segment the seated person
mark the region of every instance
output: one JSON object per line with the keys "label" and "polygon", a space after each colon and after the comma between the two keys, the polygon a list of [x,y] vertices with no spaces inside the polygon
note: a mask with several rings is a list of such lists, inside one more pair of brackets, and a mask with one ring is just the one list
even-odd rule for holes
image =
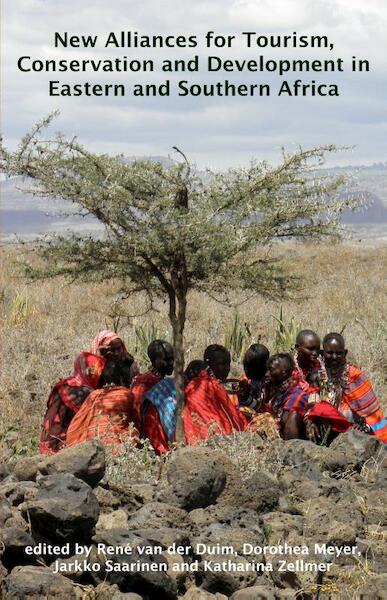
{"label": "seated person", "polygon": [[[247,425],[243,416],[229,400],[225,390],[217,378],[208,372],[205,361],[192,361],[188,366],[185,373],[185,403],[182,415],[184,432],[187,444],[193,445],[215,434],[230,434],[236,431],[243,431]],[[152,445],[157,453],[167,453],[170,444],[174,442],[176,423],[176,392],[173,380],[164,379],[145,395],[147,401],[144,405],[144,433],[150,440]]]}
{"label": "seated person", "polygon": [[[134,362],[133,358],[126,351],[124,344],[114,332],[104,331],[96,336],[90,348],[91,352],[82,352],[76,359],[74,365],[74,372],[72,376],[59,380],[54,386],[50,393],[47,403],[47,407],[43,422],[39,447],[41,454],[54,454],[64,446],[67,429],[73,417],[77,412],[90,393],[100,385],[100,378],[106,362],[105,356],[114,353],[122,355],[122,359],[127,361],[131,369]],[[119,352],[113,349],[119,347]]]}
{"label": "seated person", "polygon": [[307,412],[306,418],[313,426],[308,428],[309,438],[318,443],[329,443],[335,435],[329,435],[330,431],[337,434],[344,431],[352,426],[375,436],[387,444],[387,421],[373,390],[371,383],[362,370],[347,362],[347,351],[344,338],[341,334],[333,332],[326,335],[323,341],[323,355],[325,366],[325,376],[320,383],[320,401],[312,406]]}
{"label": "seated person", "polygon": [[55,384],[50,393],[47,403],[47,407],[43,422],[39,446],[40,453],[45,454],[53,454],[59,451],[65,445],[66,433],[71,420],[78,411],[90,393],[92,391],[98,387],[100,378],[105,364],[105,359],[90,353],[81,353],[76,359],[74,365],[74,372],[72,376],[60,380]]}
{"label": "seated person", "polygon": [[133,424],[135,417],[133,406],[133,396],[126,385],[130,380],[130,366],[122,355],[111,355],[106,359],[106,363],[100,379],[100,388],[91,392],[69,425],[66,438],[66,445],[70,446],[91,439],[99,438],[104,445],[118,446],[125,439],[130,437],[138,441],[138,431]]}
{"label": "seated person", "polygon": [[268,348],[262,344],[256,343],[250,346],[246,352],[243,359],[243,365],[245,376],[238,383],[236,392],[239,400],[239,406],[242,411],[245,408],[255,412],[259,412],[263,401],[265,383],[266,367],[270,355]]}
{"label": "seated person", "polygon": [[284,440],[304,438],[305,434],[305,430],[303,419],[307,408],[308,400],[308,385],[293,378],[294,364],[291,354],[281,353],[270,357],[267,364],[267,372],[268,382],[265,391],[265,401],[262,407],[263,412],[268,411],[277,418],[280,434]]}
{"label": "seated person", "polygon": [[168,342],[163,340],[154,340],[148,345],[147,353],[151,363],[151,367],[145,373],[135,376],[130,387],[134,400],[134,409],[136,416],[136,426],[141,430],[141,422],[142,414],[141,407],[144,394],[152,388],[155,384],[164,379],[164,377],[173,373],[174,363],[174,353],[172,345]]}
{"label": "seated person", "polygon": [[96,336],[91,343],[90,347],[89,352],[96,355],[104,356],[106,352],[118,355],[127,352],[124,344],[120,337],[114,332],[109,330],[101,330]]}
{"label": "seated person", "polygon": [[231,366],[231,354],[224,346],[217,344],[212,344],[205,349],[204,356],[204,361],[209,374],[223,384],[227,381]]}
{"label": "seated person", "polygon": [[313,330],[306,329],[299,332],[296,338],[295,345],[295,350],[293,354],[294,364],[295,362],[294,377],[304,381],[313,387],[315,386],[323,368],[322,362],[320,356],[320,352],[321,342],[319,336]]}
{"label": "seated person", "polygon": [[106,357],[113,356],[119,357],[125,361],[130,365],[129,375],[130,381],[137,375],[139,374],[139,369],[137,364],[132,357],[127,351],[124,343],[121,339],[115,332],[108,330],[102,330],[97,335],[92,342],[89,352],[98,356]]}
{"label": "seated person", "polygon": [[212,344],[206,348],[204,355],[204,360],[209,374],[214,377],[222,384],[228,395],[229,399],[234,406],[239,407],[239,399],[236,393],[236,391],[239,380],[234,378],[230,379],[228,377],[231,366],[231,354],[224,346],[217,344]]}

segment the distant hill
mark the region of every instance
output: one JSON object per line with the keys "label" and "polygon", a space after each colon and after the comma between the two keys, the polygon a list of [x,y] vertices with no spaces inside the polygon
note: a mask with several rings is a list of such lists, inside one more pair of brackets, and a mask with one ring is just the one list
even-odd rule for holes
{"label": "distant hill", "polygon": [[[95,232],[102,231],[102,227],[96,219],[91,217],[82,218],[78,216],[65,217],[63,213],[69,214],[75,210],[73,205],[63,200],[50,201],[46,199],[33,196],[25,191],[32,183],[16,176],[15,178],[0,181],[1,202],[0,207],[0,238],[3,242],[8,240],[15,234],[23,238],[32,238],[38,234],[55,231],[63,232],[69,229],[81,232]],[[360,232],[362,237],[387,237],[387,163],[370,166],[358,167],[351,166],[321,170],[322,174],[335,175],[346,173],[349,177],[349,184],[341,197],[352,195],[360,196],[365,202],[367,206],[356,212],[348,211],[344,213],[342,222]],[[170,157],[153,156],[151,157],[137,157],[143,159],[161,163],[166,168],[175,163]],[[133,162],[136,157],[125,157],[123,160],[127,163]]]}

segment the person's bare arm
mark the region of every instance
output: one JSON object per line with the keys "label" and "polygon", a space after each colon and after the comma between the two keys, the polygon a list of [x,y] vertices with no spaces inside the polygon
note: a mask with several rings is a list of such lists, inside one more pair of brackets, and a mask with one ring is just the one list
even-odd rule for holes
{"label": "person's bare arm", "polygon": [[302,439],[303,422],[302,417],[295,411],[291,410],[285,414],[284,418],[283,433],[283,440],[297,439]]}

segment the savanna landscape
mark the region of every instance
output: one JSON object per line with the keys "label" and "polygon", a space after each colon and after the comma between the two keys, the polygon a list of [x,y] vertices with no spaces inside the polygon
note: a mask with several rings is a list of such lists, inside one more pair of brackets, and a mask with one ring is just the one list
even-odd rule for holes
{"label": "savanna landscape", "polygon": [[[227,572],[209,573],[203,566],[205,559],[214,560],[214,556],[201,556],[197,573],[175,575],[171,570],[182,559],[163,553],[170,567],[165,579],[123,576],[98,575],[48,575],[54,564],[49,556],[40,556],[38,566],[16,567],[5,580],[4,597],[44,597],[36,591],[44,589],[47,598],[111,599],[121,592],[137,592],[136,598],[222,599],[271,598],[273,593],[282,598],[322,599],[383,598],[385,555],[384,461],[379,447],[361,446],[345,433],[330,449],[312,445],[297,447],[297,440],[287,443],[255,434],[240,434],[224,437],[214,436],[197,448],[177,450],[160,460],[147,442],[140,450],[125,441],[118,452],[106,451],[106,467],[102,448],[92,442],[60,452],[53,460],[36,458],[38,437],[49,389],[57,379],[70,373],[77,351],[87,349],[96,331],[106,327],[116,329],[143,369],[147,367],[146,346],[155,337],[171,338],[165,303],[161,301],[148,314],[146,299],[140,294],[127,301],[120,300],[112,283],[70,283],[62,278],[31,283],[20,273],[19,261],[34,254],[34,245],[3,245],[1,283],[1,327],[3,366],[1,372],[1,456],[20,482],[5,484],[6,493],[15,506],[6,527],[17,519],[17,526],[36,536],[42,522],[40,508],[35,515],[34,500],[18,504],[25,495],[23,486],[43,486],[39,481],[50,480],[63,498],[67,512],[62,526],[78,540],[80,535],[79,515],[73,523],[73,499],[69,472],[90,484],[100,505],[95,539],[108,544],[127,543],[135,533],[136,543],[159,544],[164,548],[174,540],[187,545],[187,553],[198,544],[234,544],[244,565],[251,557],[243,555],[241,543],[312,545],[326,540],[334,544],[358,544],[360,557],[337,559],[325,576],[302,572],[295,575],[272,573],[260,574]],[[227,345],[233,354],[233,372],[241,374],[240,356],[251,341],[261,340],[272,350],[290,350],[299,327],[310,327],[322,334],[332,330],[344,331],[351,359],[367,371],[384,406],[386,406],[385,343],[386,336],[385,309],[387,249],[383,242],[343,242],[332,244],[284,243],[275,247],[275,254],[289,271],[300,277],[298,289],[288,300],[264,300],[258,296],[232,310],[197,292],[189,294],[186,330],[186,360],[201,357],[205,345],[215,342]],[[227,486],[217,499],[212,479],[221,467]],[[54,536],[50,519],[57,509],[48,506],[44,528],[49,540]],[[9,546],[18,542],[6,536],[3,562],[9,569],[16,559],[9,559]],[[29,526],[20,517],[28,504]],[[37,473],[60,473],[39,478],[35,478]],[[187,479],[185,473],[196,473]]]}
{"label": "savanna landscape", "polygon": [[[37,179],[37,197],[70,200],[84,217],[91,215],[101,223],[106,234],[81,232],[3,245],[0,285],[3,368],[0,373],[0,444],[2,461],[4,598],[70,598],[88,600],[121,598],[127,592],[145,600],[226,600],[249,600],[257,598],[366,598],[383,598],[385,562],[385,452],[377,437],[351,430],[338,436],[329,447],[298,439],[280,440],[277,427],[214,436],[210,422],[206,441],[192,447],[180,443],[176,424],[176,445],[163,458],[156,455],[148,441],[127,439],[117,447],[106,448],[96,438],[68,447],[51,456],[38,455],[38,441],[49,390],[57,380],[70,374],[77,353],[88,350],[96,333],[104,328],[116,331],[144,372],[148,367],[147,346],[154,338],[169,340],[175,349],[176,419],[184,403],[183,362],[200,359],[207,344],[223,344],[232,354],[232,375],[241,376],[243,353],[253,341],[265,343],[272,353],[292,351],[297,333],[302,329],[314,329],[322,337],[333,330],[344,334],[351,361],[366,371],[383,406],[387,404],[385,312],[387,249],[384,239],[344,238],[340,220],[343,212],[362,205],[362,198],[341,191],[346,179],[341,173],[316,175],[315,166],[336,149],[330,146],[284,155],[280,166],[252,162],[249,167],[201,177],[177,148],[183,160],[164,169],[161,164],[92,154],[79,144],[61,137],[40,143],[39,136],[48,119],[22,140],[19,152],[3,151],[7,174]],[[100,542],[120,548],[129,542],[134,546],[159,544],[164,570],[147,576],[145,567],[157,558],[136,556],[145,570],[112,576],[96,550]],[[36,563],[27,564],[22,549],[42,539],[52,542],[58,536],[72,545],[80,539],[95,552],[90,559],[96,575],[90,576],[88,568],[68,574],[63,552],[56,562],[42,550]],[[257,572],[247,549],[251,543],[276,548],[284,543],[307,548],[311,568],[280,571],[277,557],[266,557]],[[212,571],[198,548],[232,543],[238,570],[228,564]],[[180,569],[181,559],[167,549],[175,543],[182,543],[193,571]],[[319,550],[321,543],[350,551],[331,560],[328,551]],[[222,551],[214,561],[223,564]],[[123,562],[117,549],[115,563]],[[323,575],[315,569],[321,563]]]}
{"label": "savanna landscape", "polygon": [[[145,314],[147,304],[141,293],[127,301],[117,301],[117,289],[110,283],[70,283],[62,278],[31,283],[24,278],[18,265],[21,258],[32,253],[33,246],[26,244],[22,246],[5,245],[1,248],[3,269],[1,275],[1,328],[3,363],[1,374],[1,437],[3,445],[11,440],[12,451],[18,454],[34,452],[45,405],[50,388],[57,379],[70,373],[74,359],[79,351],[87,349],[96,332],[105,328],[116,329],[144,369],[147,365],[146,346],[152,337],[172,338],[164,303],[160,301],[153,312]],[[235,371],[241,370],[241,354],[248,344],[259,339],[272,350],[290,350],[294,341],[288,336],[281,336],[278,320],[282,308],[284,327],[294,334],[297,328],[311,328],[323,335],[330,331],[344,331],[351,360],[368,373],[382,402],[386,404],[386,336],[385,303],[387,280],[387,246],[382,242],[345,242],[327,244],[289,243],[278,245],[274,253],[283,261],[287,271],[300,276],[299,289],[293,293],[293,298],[281,301],[255,298],[233,310],[195,291],[189,298],[186,332],[186,361],[201,357],[204,349],[210,343],[230,344],[230,337],[234,327],[236,311],[239,316],[236,333],[241,341],[231,342]]]}

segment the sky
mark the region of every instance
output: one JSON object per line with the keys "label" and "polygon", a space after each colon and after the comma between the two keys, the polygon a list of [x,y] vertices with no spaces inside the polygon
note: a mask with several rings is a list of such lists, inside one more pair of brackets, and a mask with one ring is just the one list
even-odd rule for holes
{"label": "sky", "polygon": [[[341,165],[366,165],[386,160],[385,141],[387,137],[387,55],[386,50],[387,4],[385,0],[192,0],[108,0],[2,0],[2,55],[1,130],[7,145],[13,149],[22,135],[44,116],[56,108],[61,111],[52,128],[69,136],[77,136],[90,150],[130,156],[158,155],[175,157],[172,147],[177,145],[198,167],[227,168],[247,164],[251,159],[264,160],[274,163],[280,160],[282,147],[289,151],[332,143],[349,148],[334,155],[328,164]],[[347,67],[343,73],[312,73],[288,74],[285,78],[291,82],[300,78],[303,82],[336,83],[340,91],[340,97],[277,97],[280,77],[259,73],[206,73],[206,54],[216,55],[223,59],[256,59],[261,54],[267,59],[330,59],[342,57],[346,68],[353,55],[370,61],[370,72],[354,73]],[[123,98],[107,97],[49,97],[48,82],[52,79],[71,84],[87,81],[94,83],[161,83],[170,78],[174,90],[179,79],[188,79],[192,84],[228,80],[233,83],[271,83],[271,97],[178,97],[175,92],[169,97],[138,98],[128,95]],[[163,58],[191,58],[198,54],[202,71],[198,73],[118,73],[71,74],[57,73],[21,73],[17,67],[18,57],[27,55],[37,59],[100,59],[126,56],[130,59],[153,58],[157,68]],[[201,41],[208,30],[220,35],[236,35],[237,39],[231,49],[205,48],[201,42],[199,48],[156,50],[103,47],[108,33],[135,30],[141,35],[196,35]],[[334,44],[334,50],[246,48],[241,37],[242,31],[251,31],[261,35],[327,35]],[[54,48],[54,33],[67,31],[71,35],[99,35],[96,48]]]}

